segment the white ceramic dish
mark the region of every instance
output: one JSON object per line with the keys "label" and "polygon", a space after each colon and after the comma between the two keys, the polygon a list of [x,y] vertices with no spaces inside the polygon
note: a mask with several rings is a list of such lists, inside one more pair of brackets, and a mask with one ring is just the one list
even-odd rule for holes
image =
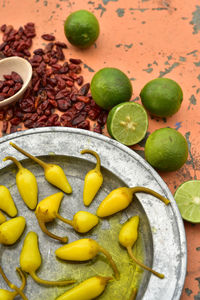
{"label": "white ceramic dish", "polygon": [[20,99],[22,97],[28,86],[32,77],[32,67],[30,63],[25,59],[24,59],[20,57],[15,56],[6,58],[0,60],[0,80],[3,80],[3,75],[11,74],[12,70],[13,71],[17,73],[22,77],[23,83],[22,87],[17,93],[10,97],[2,101],[0,101],[0,107],[4,107],[13,103]]}

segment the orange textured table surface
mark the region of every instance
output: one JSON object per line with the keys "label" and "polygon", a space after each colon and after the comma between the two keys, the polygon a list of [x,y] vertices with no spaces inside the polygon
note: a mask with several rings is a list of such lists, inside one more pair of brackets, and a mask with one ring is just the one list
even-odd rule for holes
{"label": "orange textured table surface", "polygon": [[[173,194],[179,184],[189,179],[200,179],[200,157],[199,153],[200,141],[200,122],[199,115],[200,105],[199,100],[200,88],[200,4],[198,0],[189,1],[173,0],[94,0],[89,1],[77,0],[31,0],[27,1],[5,0],[0,0],[0,24],[12,25],[17,29],[28,22],[35,22],[37,36],[33,39],[34,49],[41,47],[45,44],[40,35],[51,32],[59,40],[67,43],[68,47],[65,52],[66,58],[80,58],[83,62],[83,73],[86,82],[90,82],[95,72],[104,67],[116,67],[125,72],[131,80],[133,88],[133,100],[140,103],[139,94],[142,88],[149,80],[159,77],[166,77],[176,80],[182,87],[184,94],[184,98],[180,111],[168,119],[158,119],[149,117],[149,123],[148,134],[156,129],[168,126],[174,128],[183,134],[187,140],[189,147],[189,155],[186,163],[179,171],[160,174]],[[66,17],[72,12],[79,9],[87,9],[94,13],[99,20],[101,32],[95,45],[86,50],[79,50],[69,44],[65,37],[63,27]],[[185,222],[185,227],[188,246],[188,262],[186,279],[182,294],[181,300],[193,299],[200,300],[200,242],[199,235],[200,225],[193,225]],[[143,156],[145,140],[138,145],[131,147]],[[2,41],[2,33],[0,33],[0,44]]]}

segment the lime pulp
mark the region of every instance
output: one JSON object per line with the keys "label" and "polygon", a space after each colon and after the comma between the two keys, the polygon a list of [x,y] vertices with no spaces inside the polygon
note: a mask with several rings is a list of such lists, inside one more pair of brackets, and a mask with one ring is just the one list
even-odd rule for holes
{"label": "lime pulp", "polygon": [[178,206],[180,212],[183,219],[192,223],[200,223],[200,180],[191,180],[183,183],[179,186],[174,195],[175,200]]}
{"label": "lime pulp", "polygon": [[141,105],[134,102],[125,102],[117,105],[111,109],[108,115],[107,121],[107,125],[108,133],[115,139],[125,145],[130,146],[136,144],[142,140],[145,136],[148,126],[148,118],[147,114],[145,110]]}

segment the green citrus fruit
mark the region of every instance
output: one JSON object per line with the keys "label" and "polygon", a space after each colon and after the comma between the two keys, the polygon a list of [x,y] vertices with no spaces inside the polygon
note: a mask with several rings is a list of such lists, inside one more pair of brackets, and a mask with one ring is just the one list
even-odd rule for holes
{"label": "green citrus fruit", "polygon": [[93,76],[91,83],[91,93],[94,100],[99,106],[107,110],[111,109],[111,108],[120,103],[127,101],[129,101],[132,95],[132,86],[130,81],[128,77],[120,70],[116,68],[104,68],[100,70]]}
{"label": "green citrus fruit", "polygon": [[123,144],[128,145],[133,145],[141,141],[144,137],[146,133],[148,126],[148,118],[147,114],[145,110],[141,105],[134,102],[124,102],[126,103],[121,103],[111,109],[108,115],[107,122],[107,128],[110,135],[115,139]]}
{"label": "green citrus fruit", "polygon": [[90,46],[95,42],[99,35],[99,24],[97,18],[90,12],[86,10],[79,10],[70,14],[67,18],[64,25],[64,31],[66,36],[68,40],[71,44],[80,48],[86,48]]}
{"label": "green citrus fruit", "polygon": [[188,145],[186,140],[183,135],[174,129],[170,128],[162,128],[153,132],[147,139],[145,146],[145,157],[148,162],[155,168],[162,171],[174,171],[178,169],[183,166],[187,159],[188,155]]}
{"label": "green citrus fruit", "polygon": [[142,103],[147,110],[152,114],[159,117],[167,117],[172,115],[176,113],[180,108],[183,98],[183,93],[181,87],[173,80],[166,78],[159,78],[152,80],[145,85],[141,91],[140,95]]}
{"label": "green citrus fruit", "polygon": [[174,195],[174,197],[178,206],[180,212],[183,219],[193,223],[200,223],[200,180],[191,180],[183,183],[179,186]]}

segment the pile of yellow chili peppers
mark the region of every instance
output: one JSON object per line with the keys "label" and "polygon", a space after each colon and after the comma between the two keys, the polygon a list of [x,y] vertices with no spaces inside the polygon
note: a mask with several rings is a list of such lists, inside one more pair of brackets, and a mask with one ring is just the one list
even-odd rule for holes
{"label": "pile of yellow chili peppers", "polygon": [[[92,259],[97,256],[100,252],[104,254],[113,270],[116,280],[120,280],[120,274],[117,266],[109,252],[93,239],[89,238],[83,238],[67,244],[68,237],[61,237],[54,234],[47,229],[46,223],[54,221],[57,218],[70,226],[78,233],[86,233],[99,223],[99,218],[107,217],[112,215],[127,208],[132,201],[134,194],[140,192],[150,194],[161,200],[165,205],[169,204],[169,200],[149,188],[143,187],[120,187],[110,192],[107,196],[100,204],[95,215],[86,211],[79,211],[74,215],[72,220],[68,220],[59,214],[59,208],[65,193],[69,194],[72,193],[72,189],[64,172],[60,166],[54,164],[46,163],[25,151],[15,144],[11,142],[11,146],[41,166],[44,170],[45,179],[61,191],[48,196],[38,203],[38,190],[37,181],[33,173],[29,170],[23,167],[21,163],[15,158],[10,156],[4,158],[4,161],[11,160],[16,166],[18,170],[16,174],[16,184],[22,199],[28,208],[34,211],[40,227],[42,231],[50,237],[59,241],[64,244],[55,251],[55,255],[60,259],[68,261],[87,261]],[[13,300],[18,294],[23,299],[27,299],[23,291],[26,284],[26,279],[25,274],[29,274],[38,284],[57,286],[63,286],[75,283],[73,279],[54,281],[43,280],[36,273],[42,262],[39,246],[37,233],[31,231],[26,234],[20,256],[20,268],[15,268],[21,277],[22,285],[18,287],[11,283],[0,266],[0,273],[8,285],[13,291],[0,289],[0,300]],[[26,219],[22,216],[17,216],[18,212],[10,192],[7,187],[0,185],[0,243],[6,245],[13,245],[22,235],[26,226]],[[96,275],[82,282],[58,297],[57,300],[87,300],[94,299],[103,293],[107,284],[114,278]],[[139,216],[132,216],[125,224],[123,224],[119,233],[119,242],[127,251],[131,259],[142,268],[147,270],[162,279],[164,275],[156,271],[145,265],[134,256],[132,249],[138,238]],[[81,155],[86,153],[94,155],[97,161],[95,168],[89,171],[85,176],[83,194],[83,202],[86,207],[91,204],[103,183],[103,176],[101,172],[101,163],[99,155],[93,150],[86,149],[81,151]],[[137,295],[137,290],[133,289],[129,299],[134,300]],[[1,210],[7,214],[11,219],[7,220]]]}

